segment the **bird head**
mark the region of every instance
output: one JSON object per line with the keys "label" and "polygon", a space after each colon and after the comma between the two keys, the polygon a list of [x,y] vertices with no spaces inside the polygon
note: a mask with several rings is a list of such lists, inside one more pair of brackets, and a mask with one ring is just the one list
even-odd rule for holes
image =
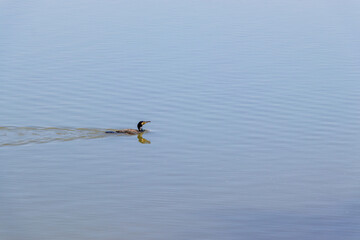
{"label": "bird head", "polygon": [[146,124],[147,123],[152,122],[150,121],[140,121],[137,126],[137,127],[139,131],[143,131],[142,126]]}

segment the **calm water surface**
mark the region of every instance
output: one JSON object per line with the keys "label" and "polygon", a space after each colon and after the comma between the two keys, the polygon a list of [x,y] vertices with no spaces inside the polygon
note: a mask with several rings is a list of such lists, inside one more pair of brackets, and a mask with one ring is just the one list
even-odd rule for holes
{"label": "calm water surface", "polygon": [[[360,96],[360,3],[356,1],[204,1],[89,1],[79,0],[67,2],[54,0],[6,1],[0,2],[0,162],[0,240],[87,240],[144,239],[169,240],[202,239],[206,240],[269,239],[360,239],[360,110],[359,106]],[[139,120],[152,120],[144,127],[151,132],[138,136],[104,135],[105,129],[134,128]]]}

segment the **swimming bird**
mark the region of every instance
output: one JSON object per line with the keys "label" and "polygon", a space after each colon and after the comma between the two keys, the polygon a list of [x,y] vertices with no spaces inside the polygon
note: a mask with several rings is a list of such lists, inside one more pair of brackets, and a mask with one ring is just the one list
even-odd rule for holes
{"label": "swimming bird", "polygon": [[107,131],[104,133],[117,133],[124,134],[133,135],[145,132],[147,130],[145,130],[141,127],[147,123],[152,122],[150,121],[141,121],[137,124],[137,128],[139,129],[124,129],[112,131]]}

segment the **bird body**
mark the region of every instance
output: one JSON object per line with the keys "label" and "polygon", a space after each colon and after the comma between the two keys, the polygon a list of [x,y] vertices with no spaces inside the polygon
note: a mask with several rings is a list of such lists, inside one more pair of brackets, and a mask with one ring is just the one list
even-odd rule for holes
{"label": "bird body", "polygon": [[122,129],[120,130],[116,130],[115,133],[121,133],[125,134],[134,135],[144,132],[146,130],[140,131],[136,129]]}
{"label": "bird body", "polygon": [[121,134],[134,135],[142,133],[143,133],[147,130],[145,130],[141,127],[147,123],[152,122],[150,121],[140,121],[137,126],[138,129],[124,129],[112,131],[107,131],[104,133],[117,133]]}

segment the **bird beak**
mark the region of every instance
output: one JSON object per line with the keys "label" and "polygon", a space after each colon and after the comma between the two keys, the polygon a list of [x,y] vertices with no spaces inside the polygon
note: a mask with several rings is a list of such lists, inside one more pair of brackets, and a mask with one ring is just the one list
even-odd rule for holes
{"label": "bird beak", "polygon": [[152,121],[144,121],[144,124],[151,122]]}

